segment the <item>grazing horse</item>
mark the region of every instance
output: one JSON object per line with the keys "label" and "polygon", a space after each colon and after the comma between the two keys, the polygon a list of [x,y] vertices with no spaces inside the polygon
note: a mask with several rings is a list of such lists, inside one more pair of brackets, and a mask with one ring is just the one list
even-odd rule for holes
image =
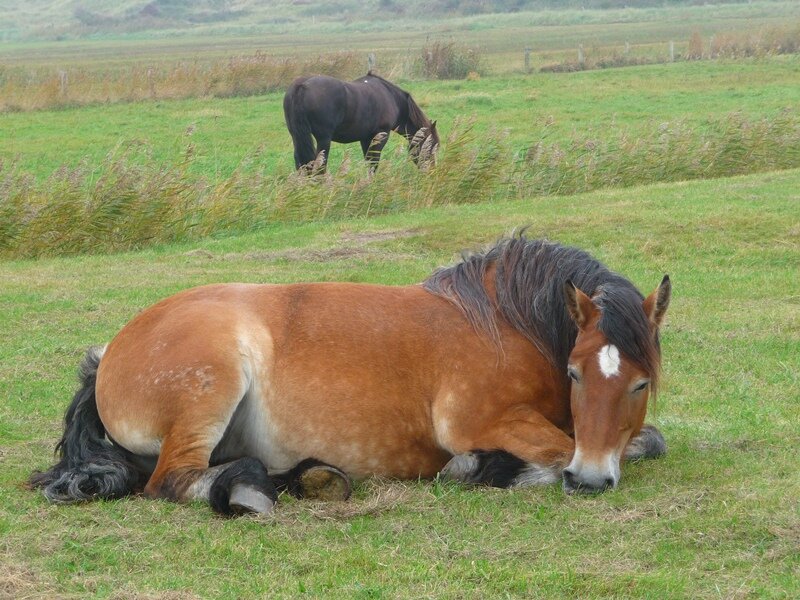
{"label": "grazing horse", "polygon": [[647,299],[628,280],[610,271],[584,251],[518,235],[501,241],[487,252],[467,256],[457,265],[435,271],[423,284],[398,287],[347,283],[257,284],[219,284],[187,289],[137,314],[103,350],[89,352],[82,367],[82,384],[67,412],[59,462],[48,471],[32,475],[30,485],[42,488],[49,499],[64,502],[126,495],[143,487],[145,496],[182,501],[205,499],[218,513],[270,512],[281,486],[301,495],[345,498],[349,492],[349,477],[429,478],[439,473],[454,480],[504,487],[518,487],[562,481],[565,492],[596,492],[618,485],[622,458],[656,457],[666,451],[663,439],[655,427],[643,426],[648,398],[657,388],[660,364],[659,328],[669,302],[671,285],[667,276]]}
{"label": "grazing horse", "polygon": [[435,121],[431,122],[407,92],[370,71],[367,75],[351,82],[346,82],[327,76],[302,77],[295,80],[286,92],[283,103],[286,124],[293,140],[295,164],[298,169],[315,161],[320,157],[323,167],[329,156],[331,141],[342,143],[360,142],[364,156],[373,170],[376,168],[390,131],[397,131],[409,141],[409,152],[415,163],[424,169],[434,161],[439,144]]}

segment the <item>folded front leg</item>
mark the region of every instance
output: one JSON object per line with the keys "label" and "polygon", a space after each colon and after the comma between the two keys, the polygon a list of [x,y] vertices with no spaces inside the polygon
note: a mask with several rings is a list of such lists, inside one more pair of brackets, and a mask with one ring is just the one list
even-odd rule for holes
{"label": "folded front leg", "polygon": [[561,479],[561,472],[569,463],[574,452],[574,441],[539,413],[526,407],[516,409],[513,413],[499,420],[487,431],[454,433],[452,440],[458,452],[439,473],[445,478],[471,484],[482,484],[497,487],[522,487],[555,483]]}

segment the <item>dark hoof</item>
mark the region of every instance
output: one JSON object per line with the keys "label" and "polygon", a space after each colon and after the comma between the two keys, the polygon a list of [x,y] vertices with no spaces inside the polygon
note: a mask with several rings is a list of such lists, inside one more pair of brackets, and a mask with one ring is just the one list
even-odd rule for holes
{"label": "dark hoof", "polygon": [[630,441],[625,451],[625,459],[631,461],[657,458],[666,454],[667,450],[667,445],[665,439],[658,429],[651,425],[645,425],[637,436]]}
{"label": "dark hoof", "polygon": [[298,477],[299,495],[304,498],[308,499],[330,501],[344,501],[350,497],[352,490],[351,480],[345,473],[334,467],[327,465],[316,465],[307,469]]}

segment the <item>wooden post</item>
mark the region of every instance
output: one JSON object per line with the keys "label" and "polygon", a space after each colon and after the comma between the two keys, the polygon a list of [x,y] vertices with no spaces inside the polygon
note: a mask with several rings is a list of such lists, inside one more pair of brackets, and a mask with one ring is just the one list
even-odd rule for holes
{"label": "wooden post", "polygon": [[372,71],[375,67],[376,63],[376,57],[375,53],[369,53],[367,58],[368,60],[368,71]]}
{"label": "wooden post", "polygon": [[578,51],[578,62],[582,67],[585,63],[584,49],[582,44],[579,44]]}
{"label": "wooden post", "polygon": [[526,74],[531,72],[530,62],[531,48],[529,47],[525,47],[524,50],[524,66]]}
{"label": "wooden post", "polygon": [[674,48],[674,41],[670,41],[669,44],[669,58],[670,62],[674,62],[675,55]]}
{"label": "wooden post", "polygon": [[60,95],[62,98],[66,98],[68,89],[68,76],[66,71],[60,70],[59,71]]}
{"label": "wooden post", "polygon": [[152,67],[148,67],[147,72],[147,76],[150,98],[153,99],[155,98],[155,88],[153,76],[153,71]]}

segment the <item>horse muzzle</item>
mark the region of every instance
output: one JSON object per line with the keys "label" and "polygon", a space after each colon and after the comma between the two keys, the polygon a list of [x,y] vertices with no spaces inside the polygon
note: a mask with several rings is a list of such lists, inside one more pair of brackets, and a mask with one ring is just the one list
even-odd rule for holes
{"label": "horse muzzle", "polygon": [[619,458],[615,453],[611,453],[598,462],[588,462],[583,460],[582,454],[578,449],[572,461],[562,472],[563,486],[564,491],[569,494],[579,493],[586,494],[593,494],[602,492],[616,487],[620,479]]}
{"label": "horse muzzle", "polygon": [[612,489],[616,487],[618,480],[610,474],[599,474],[588,477],[585,474],[579,475],[568,468],[562,472],[562,486],[565,492],[570,495],[575,493],[586,494],[594,494],[602,492],[608,489]]}

